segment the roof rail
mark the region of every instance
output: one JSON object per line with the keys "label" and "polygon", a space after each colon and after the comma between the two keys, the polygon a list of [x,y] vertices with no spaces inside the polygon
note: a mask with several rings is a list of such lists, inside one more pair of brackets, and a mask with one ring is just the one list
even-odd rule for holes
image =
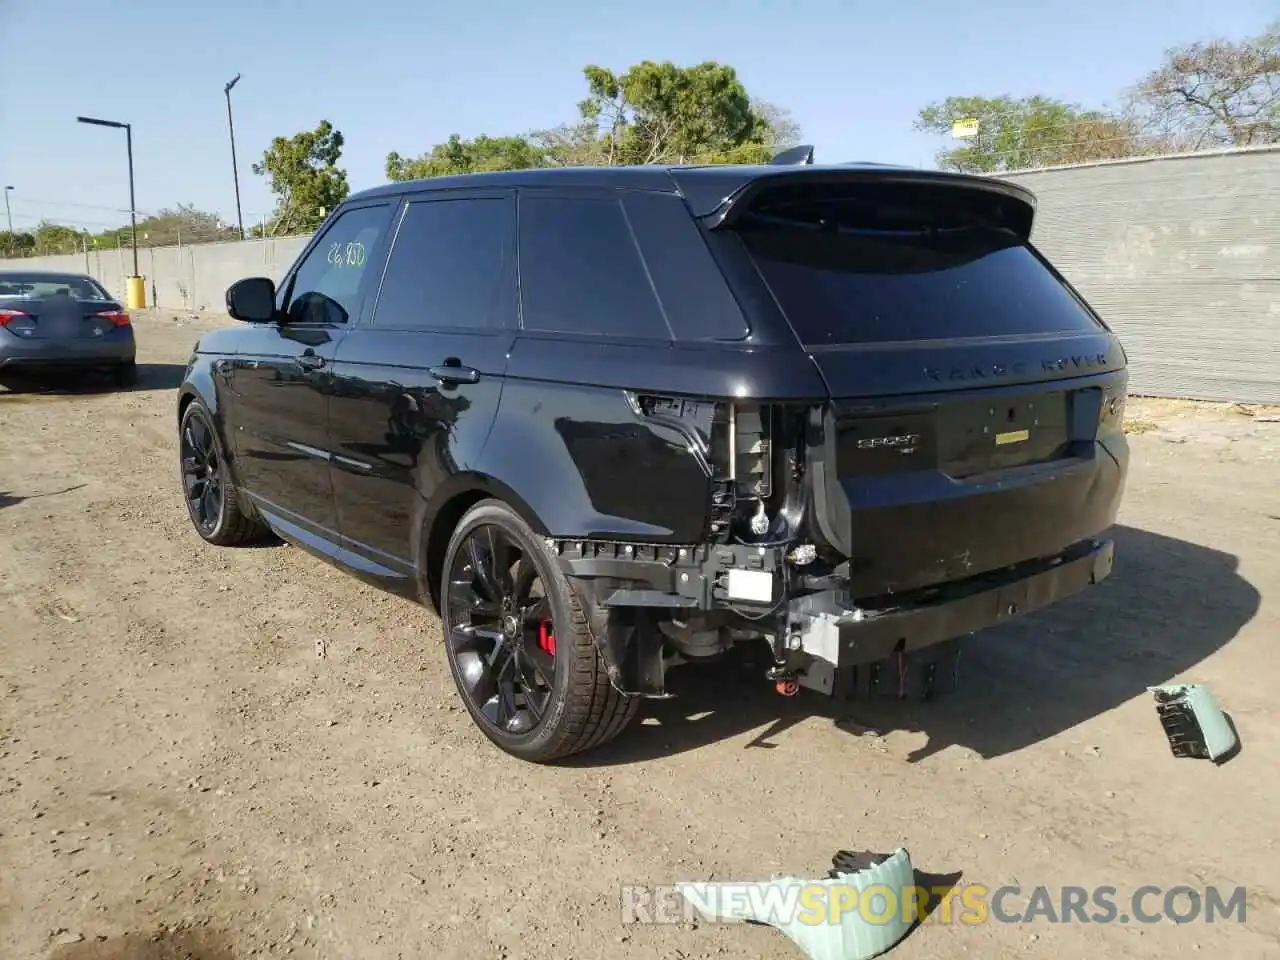
{"label": "roof rail", "polygon": [[813,165],[814,145],[800,145],[784,151],[776,155],[769,161],[769,165]]}

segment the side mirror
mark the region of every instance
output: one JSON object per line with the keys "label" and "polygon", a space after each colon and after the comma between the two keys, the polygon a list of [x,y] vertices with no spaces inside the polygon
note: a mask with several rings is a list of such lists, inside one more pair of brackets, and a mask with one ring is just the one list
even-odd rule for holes
{"label": "side mirror", "polygon": [[240,280],[230,286],[226,292],[226,302],[227,310],[231,317],[237,320],[253,323],[269,323],[276,318],[275,298],[276,294],[274,283],[270,278],[254,277]]}

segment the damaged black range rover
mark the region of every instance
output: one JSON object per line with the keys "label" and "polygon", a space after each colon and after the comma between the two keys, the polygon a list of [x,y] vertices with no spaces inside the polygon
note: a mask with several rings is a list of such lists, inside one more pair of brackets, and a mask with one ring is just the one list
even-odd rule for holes
{"label": "damaged black range rover", "polygon": [[840,695],[866,665],[895,661],[1068,596],[1110,574],[1114,545],[1103,536],[1115,519],[1126,477],[1126,355],[1113,333],[1030,243],[1034,197],[1009,182],[883,166],[652,167],[522,171],[393,184],[353,196],[330,216],[280,283],[252,277],[229,288],[228,309],[241,324],[202,337],[179,393],[181,473],[193,524],[208,542],[231,545],[271,532],[440,611],[448,663],[471,717],[501,749],[540,762],[602,744],[625,728],[644,698],[665,696],[665,671],[749,643],[766,651],[766,678],[785,694],[803,687]]}

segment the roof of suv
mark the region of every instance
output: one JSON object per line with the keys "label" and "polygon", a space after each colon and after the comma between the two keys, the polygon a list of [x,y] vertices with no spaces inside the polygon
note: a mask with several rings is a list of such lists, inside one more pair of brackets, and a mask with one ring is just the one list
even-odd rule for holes
{"label": "roof of suv", "polygon": [[777,174],[782,171],[802,169],[811,172],[848,172],[858,170],[879,171],[889,169],[912,169],[873,163],[854,163],[838,165],[800,165],[794,166],[725,164],[707,165],[647,165],[581,166],[550,168],[532,168],[506,171],[471,173],[393,182],[353,194],[350,199],[360,200],[424,189],[475,188],[493,187],[608,186],[675,191],[671,172],[697,172],[699,176],[713,177],[725,182],[744,182],[766,174]]}
{"label": "roof of suv", "polygon": [[785,171],[803,170],[810,174],[865,171],[908,170],[912,168],[872,163],[852,163],[839,165],[812,165],[780,166],[765,164],[589,166],[526,169],[451,175],[390,183],[353,194],[350,200],[362,200],[420,190],[498,187],[615,187],[678,192],[671,173],[691,174],[716,182],[731,191],[738,186],[763,175],[778,175]]}
{"label": "roof of suv", "polygon": [[1018,199],[1034,210],[1034,195],[1019,184],[971,175],[865,162],[842,164],[798,165],[655,165],[540,168],[455,175],[389,183],[352,195],[349,200],[358,201],[422,190],[539,187],[600,187],[655,191],[683,195],[695,209],[697,216],[709,213],[725,200],[753,181],[794,176],[806,179],[855,175],[861,173],[897,179],[905,176],[934,182],[967,183]]}

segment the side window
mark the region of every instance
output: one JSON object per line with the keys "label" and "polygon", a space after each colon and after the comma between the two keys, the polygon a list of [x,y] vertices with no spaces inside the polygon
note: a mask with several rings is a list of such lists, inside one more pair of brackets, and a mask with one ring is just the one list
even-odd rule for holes
{"label": "side window", "polygon": [[537,197],[521,196],[519,221],[520,277],[524,330],[603,336],[620,336],[671,340],[671,334],[619,200],[614,199]]}
{"label": "side window", "polygon": [[373,325],[386,329],[433,329],[450,328],[493,329],[516,325],[515,216],[513,200],[498,198],[413,201],[407,208],[396,235],[375,309]]}
{"label": "side window", "polygon": [[389,205],[352,208],[339,216],[307,255],[294,274],[291,287],[287,291],[289,302],[285,311],[291,323],[309,323],[324,324],[343,323],[356,319],[369,276],[376,271],[377,252],[385,235],[393,208]]}
{"label": "side window", "polygon": [[633,233],[642,251],[666,317],[677,339],[681,341],[740,341],[750,334],[740,307],[682,198],[667,194],[634,192],[626,195],[622,201]]}

